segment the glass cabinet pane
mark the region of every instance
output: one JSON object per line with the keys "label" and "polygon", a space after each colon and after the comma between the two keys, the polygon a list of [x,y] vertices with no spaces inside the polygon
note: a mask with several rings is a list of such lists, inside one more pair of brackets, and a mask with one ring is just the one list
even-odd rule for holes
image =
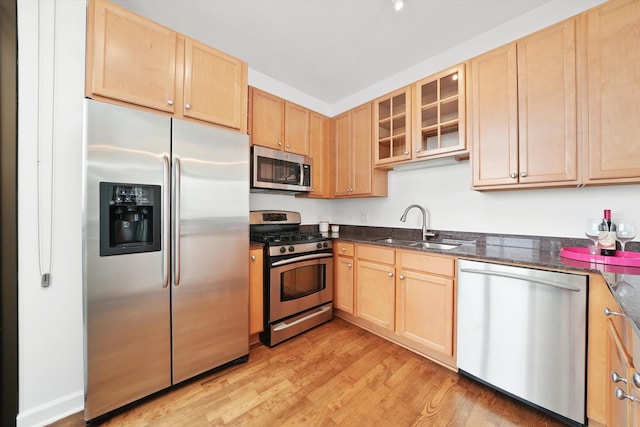
{"label": "glass cabinet pane", "polygon": [[458,130],[459,130],[457,122],[442,127],[440,133],[440,148],[454,147],[460,144]]}
{"label": "glass cabinet pane", "polygon": [[437,106],[426,108],[426,109],[422,110],[422,114],[421,127],[423,128],[435,125],[438,123],[438,119]]}
{"label": "glass cabinet pane", "polygon": [[379,124],[379,139],[382,139],[390,137],[391,133],[391,123],[390,119],[385,121],[381,121]]}
{"label": "glass cabinet pane", "polygon": [[393,136],[398,136],[396,135],[404,134],[406,131],[406,127],[405,122],[406,120],[404,116],[402,116],[394,119],[392,129],[393,127]]}
{"label": "glass cabinet pane", "polygon": [[379,118],[380,120],[389,118],[391,113],[391,100],[385,100],[379,104]]}
{"label": "glass cabinet pane", "polygon": [[391,141],[392,140],[388,139],[384,141],[379,141],[378,146],[378,155],[379,159],[386,159],[390,158],[391,154]]}
{"label": "glass cabinet pane", "polygon": [[440,123],[448,122],[452,120],[458,120],[458,101],[459,100],[455,99],[450,101],[441,103],[440,112]]}
{"label": "glass cabinet pane", "polygon": [[421,86],[421,105],[423,106],[434,103],[438,100],[437,81],[431,81]]}
{"label": "glass cabinet pane", "polygon": [[458,74],[457,72],[446,76],[440,79],[440,100],[452,97],[458,95]]}
{"label": "glass cabinet pane", "polygon": [[392,98],[392,106],[393,116],[406,113],[406,98],[404,93],[396,96]]}
{"label": "glass cabinet pane", "polygon": [[405,138],[406,137],[403,136],[399,137],[393,138],[393,157],[396,157],[404,155],[405,151]]}

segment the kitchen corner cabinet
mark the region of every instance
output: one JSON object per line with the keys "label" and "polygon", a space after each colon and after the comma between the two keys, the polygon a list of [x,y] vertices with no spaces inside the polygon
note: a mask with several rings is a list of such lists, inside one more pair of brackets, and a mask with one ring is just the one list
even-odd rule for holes
{"label": "kitchen corner cabinet", "polygon": [[455,365],[453,342],[454,330],[454,296],[455,258],[423,254],[413,251],[405,251],[397,250],[396,255],[397,286],[396,291],[396,333],[411,341],[411,346],[425,353],[430,354],[451,365]]}
{"label": "kitchen corner cabinet", "polygon": [[470,61],[470,131],[473,178],[473,188],[477,190],[524,187],[574,185],[578,183],[576,49],[577,18],[573,18],[535,33],[516,42],[491,51]]}
{"label": "kitchen corner cabinet", "polygon": [[354,314],[354,281],[355,277],[354,256],[354,244],[338,241],[334,247],[335,266],[334,285],[334,307],[350,314]]}
{"label": "kitchen corner cabinet", "polygon": [[640,182],[640,133],[638,129],[637,118],[640,114],[640,81],[638,73],[640,66],[640,32],[640,0],[616,0],[607,2],[586,14],[586,47],[587,55],[586,66],[588,99],[587,112],[588,127],[585,131],[588,139],[584,158],[585,184],[607,184]]}
{"label": "kitchen corner cabinet", "polygon": [[415,118],[416,122],[413,149],[413,158],[418,159],[430,157],[441,157],[446,154],[466,151],[466,88],[465,65],[461,64],[415,83]]}
{"label": "kitchen corner cabinet", "polygon": [[309,133],[310,111],[307,109],[259,89],[250,87],[250,136],[252,145],[258,145],[303,155],[309,155]]}
{"label": "kitchen corner cabinet", "polygon": [[411,86],[408,87],[395,91],[373,101],[374,122],[374,145],[375,165],[379,165],[411,159],[411,127],[412,123],[411,116]]}
{"label": "kitchen corner cabinet", "polygon": [[393,249],[372,246],[358,245],[357,249],[356,270],[356,288],[355,315],[389,331],[395,331],[395,254]]}
{"label": "kitchen corner cabinet", "polygon": [[185,37],[167,28],[105,0],[91,0],[88,5],[88,13],[85,93],[87,97],[110,102],[126,104],[167,113],[179,118],[186,117],[227,127],[247,133],[247,64],[222,52]]}
{"label": "kitchen corner cabinet", "polygon": [[365,197],[370,196],[387,197],[387,172],[373,168],[372,139],[372,108],[371,103],[367,103],[334,117],[334,155],[335,177],[334,183],[335,187],[334,196],[339,197]]}
{"label": "kitchen corner cabinet", "polygon": [[250,249],[249,254],[250,258],[249,265],[249,332],[250,336],[257,336],[258,333],[263,331],[263,285],[264,281],[263,256],[263,247]]}

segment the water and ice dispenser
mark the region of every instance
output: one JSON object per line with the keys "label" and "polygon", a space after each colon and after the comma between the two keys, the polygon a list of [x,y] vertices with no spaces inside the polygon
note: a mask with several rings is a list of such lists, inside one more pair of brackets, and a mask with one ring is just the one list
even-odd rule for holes
{"label": "water and ice dispenser", "polygon": [[116,183],[100,182],[100,255],[104,256],[156,251],[161,250],[161,187],[157,185],[147,185]]}

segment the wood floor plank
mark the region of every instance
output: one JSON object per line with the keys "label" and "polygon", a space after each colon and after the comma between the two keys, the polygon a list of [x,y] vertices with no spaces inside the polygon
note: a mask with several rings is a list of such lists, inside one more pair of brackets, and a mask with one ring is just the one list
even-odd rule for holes
{"label": "wood floor plank", "polygon": [[[563,424],[549,416],[370,333],[339,318],[335,319],[273,348],[259,345],[251,348],[249,362],[201,376],[141,402],[123,412],[112,414],[100,424],[107,427],[244,426],[258,427],[289,426],[399,426],[451,426],[458,427],[495,426],[559,426]],[[79,413],[54,423],[54,427],[84,427],[83,416]]]}

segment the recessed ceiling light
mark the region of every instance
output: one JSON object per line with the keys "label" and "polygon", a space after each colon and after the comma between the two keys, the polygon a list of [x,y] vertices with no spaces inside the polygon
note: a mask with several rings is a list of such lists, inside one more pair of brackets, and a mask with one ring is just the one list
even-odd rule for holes
{"label": "recessed ceiling light", "polygon": [[404,1],[402,0],[392,0],[392,2],[394,9],[396,12],[401,10],[402,9],[404,5]]}

